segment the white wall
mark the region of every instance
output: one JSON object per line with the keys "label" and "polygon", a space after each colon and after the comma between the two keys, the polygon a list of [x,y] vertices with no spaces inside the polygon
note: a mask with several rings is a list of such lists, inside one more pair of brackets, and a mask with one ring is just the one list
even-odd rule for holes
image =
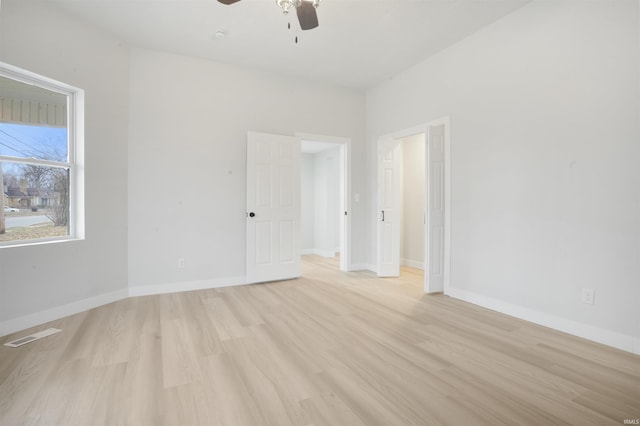
{"label": "white wall", "polygon": [[[364,158],[364,95],[357,92],[251,70],[246,68],[151,51],[134,49],[131,56],[130,91],[129,174],[129,285],[143,293],[145,287],[172,285],[172,289],[188,288],[190,282],[205,281],[210,284],[241,283],[245,273],[246,133],[250,130],[288,135],[300,132],[352,138],[353,157]],[[366,260],[367,233],[360,220],[353,230],[353,260],[360,263]],[[363,162],[354,162],[354,192],[364,192]],[[355,217],[365,217],[361,202],[353,207]],[[177,269],[177,258],[185,258],[185,269]]]}
{"label": "white wall", "polygon": [[[367,92],[367,140],[373,148],[379,136],[445,116],[451,116],[452,152],[452,229],[451,294],[628,349],[640,343],[640,204],[639,41],[638,1],[558,1],[550,2],[535,1],[459,43]],[[581,287],[595,289],[595,305],[580,303]],[[375,172],[375,151],[370,150],[369,171]],[[369,256],[374,259],[375,245]]]}
{"label": "white wall", "polygon": [[405,138],[402,142],[403,158],[403,198],[401,230],[401,264],[418,268],[424,269],[424,251],[425,231],[424,218],[425,196],[425,134],[419,134]]}
{"label": "white wall", "polygon": [[0,249],[0,334],[7,333],[97,304],[126,296],[127,278],[127,178],[128,50],[110,37],[77,21],[46,2],[14,0],[3,0],[0,11],[0,61],[49,77],[85,90],[86,102],[85,158],[86,174],[86,240],[82,241]]}
{"label": "white wall", "polygon": [[301,156],[301,243],[301,249],[303,253],[315,250],[315,155],[303,153]]}

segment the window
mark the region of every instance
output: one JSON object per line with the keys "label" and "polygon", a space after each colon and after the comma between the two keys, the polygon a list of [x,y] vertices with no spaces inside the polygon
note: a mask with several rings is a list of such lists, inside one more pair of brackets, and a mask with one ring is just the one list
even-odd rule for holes
{"label": "window", "polygon": [[83,185],[82,162],[82,115],[83,92],[70,86],[0,63],[0,185],[2,192],[0,203],[0,247],[47,241],[56,241],[83,238],[83,221],[82,190]]}

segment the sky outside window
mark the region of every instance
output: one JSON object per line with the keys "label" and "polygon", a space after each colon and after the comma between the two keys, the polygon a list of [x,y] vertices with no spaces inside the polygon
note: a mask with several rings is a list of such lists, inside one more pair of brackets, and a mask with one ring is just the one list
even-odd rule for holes
{"label": "sky outside window", "polygon": [[44,126],[0,123],[0,155],[10,156],[24,158],[32,158],[44,160],[67,161],[68,157],[67,128],[52,127]]}

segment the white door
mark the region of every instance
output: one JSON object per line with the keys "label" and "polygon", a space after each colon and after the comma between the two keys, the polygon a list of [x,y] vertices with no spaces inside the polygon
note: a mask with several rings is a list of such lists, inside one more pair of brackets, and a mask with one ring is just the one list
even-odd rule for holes
{"label": "white door", "polygon": [[377,274],[381,277],[397,277],[400,273],[400,233],[402,181],[402,153],[399,141],[385,140],[379,144],[378,161],[378,232],[378,251]]}
{"label": "white door", "polygon": [[427,188],[426,205],[426,223],[427,235],[425,239],[425,257],[426,261],[425,286],[425,291],[429,293],[444,291],[444,233],[445,203],[444,196],[445,192],[444,171],[444,155],[445,125],[428,126],[427,139],[427,149],[425,150],[427,169],[425,188]]}
{"label": "white door", "polygon": [[253,132],[248,132],[247,148],[247,282],[265,282],[299,277],[301,273],[300,264],[300,144],[299,138]]}

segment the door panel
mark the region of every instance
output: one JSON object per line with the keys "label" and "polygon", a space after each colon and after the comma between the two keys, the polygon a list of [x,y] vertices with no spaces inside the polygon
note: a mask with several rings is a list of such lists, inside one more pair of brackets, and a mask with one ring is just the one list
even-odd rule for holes
{"label": "door panel", "polygon": [[271,203],[271,165],[256,165],[257,170],[256,171],[255,180],[254,184],[256,188],[256,194],[255,203],[256,207],[268,208]]}
{"label": "door panel", "polygon": [[281,240],[279,258],[280,262],[292,262],[294,259],[294,246],[292,242],[294,234],[295,223],[291,221],[281,221],[280,224],[280,242]]}
{"label": "door panel", "polygon": [[261,222],[257,221],[255,225],[255,238],[256,244],[255,253],[256,263],[259,265],[268,265],[272,263],[271,246],[271,222]]}
{"label": "door panel", "polygon": [[300,276],[300,249],[299,245],[300,223],[300,142],[298,138],[253,132],[248,132],[247,148],[247,282],[261,282],[295,278]]}
{"label": "door panel", "polygon": [[279,193],[280,198],[279,203],[280,208],[288,207],[292,209],[295,196],[295,186],[293,180],[293,174],[294,172],[292,166],[288,165],[284,166],[280,166],[279,171],[279,182],[280,184]]}
{"label": "door panel", "polygon": [[385,277],[397,277],[400,273],[400,218],[402,183],[401,174],[402,154],[400,142],[391,140],[380,142],[378,157],[378,258],[377,266],[378,276]]}
{"label": "door panel", "polygon": [[426,161],[428,165],[429,172],[426,184],[427,192],[427,230],[426,259],[425,288],[427,292],[442,292],[444,288],[444,195],[445,191],[444,184],[444,146],[445,130],[444,125],[428,127],[428,148],[426,152]]}

